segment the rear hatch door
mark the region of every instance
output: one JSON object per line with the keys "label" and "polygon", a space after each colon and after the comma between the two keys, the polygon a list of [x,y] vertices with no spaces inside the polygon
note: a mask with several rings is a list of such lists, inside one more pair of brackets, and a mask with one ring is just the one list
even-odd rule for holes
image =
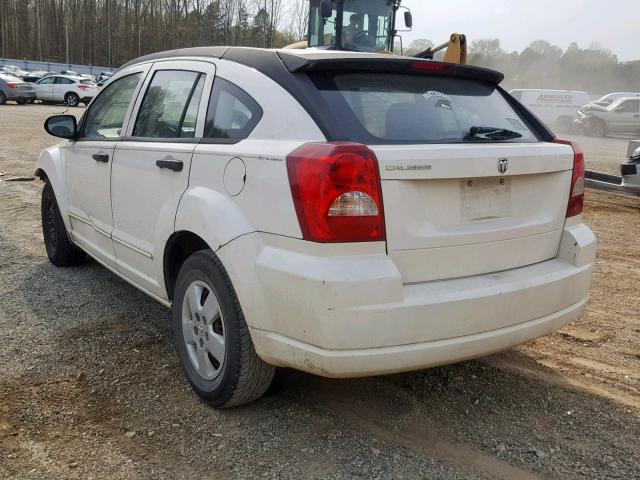
{"label": "rear hatch door", "polygon": [[311,75],[346,140],[366,144],[374,151],[379,162],[385,215],[388,251],[401,272],[405,284],[496,272],[538,263],[556,256],[564,224],[573,167],[573,149],[569,146],[548,142],[528,117],[516,109],[513,102],[488,78],[474,79],[472,74],[464,76],[418,72],[353,71],[345,69]]}

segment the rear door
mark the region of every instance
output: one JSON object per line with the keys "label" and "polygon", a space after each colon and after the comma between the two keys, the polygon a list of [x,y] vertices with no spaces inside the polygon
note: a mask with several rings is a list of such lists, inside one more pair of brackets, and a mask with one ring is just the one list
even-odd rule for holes
{"label": "rear door", "polygon": [[113,240],[117,258],[117,268],[122,274],[158,297],[166,297],[166,292],[161,286],[164,244],[173,231],[175,215],[180,198],[188,186],[190,166],[193,152],[202,137],[207,105],[205,92],[211,91],[215,69],[212,63],[193,61],[166,61],[155,64],[139,97],[131,120],[127,128],[127,135],[116,149],[112,171],[111,186],[114,223]]}
{"label": "rear door", "polygon": [[75,82],[71,79],[63,77],[56,77],[55,81],[53,85],[52,94],[52,99],[56,101],[65,101],[65,94],[71,91],[77,90],[73,86]]}
{"label": "rear door", "polygon": [[573,152],[570,146],[541,142],[528,124],[510,105],[494,85],[476,81],[434,76],[375,73],[347,73],[333,75],[332,81],[320,83],[323,95],[352,140],[369,145],[379,161],[385,216],[388,252],[398,267],[406,284],[501,271],[541,262],[556,256],[564,223],[573,165]]}

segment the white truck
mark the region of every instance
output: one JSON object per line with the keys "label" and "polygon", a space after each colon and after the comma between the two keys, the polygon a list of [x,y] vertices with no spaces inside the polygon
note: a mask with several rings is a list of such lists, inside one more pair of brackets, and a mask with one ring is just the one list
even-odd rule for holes
{"label": "white truck", "polygon": [[515,89],[510,91],[511,95],[518,100],[542,121],[549,126],[560,131],[566,132],[571,130],[574,121],[580,108],[590,102],[591,98],[587,92],[579,91],[556,90],[534,89]]}

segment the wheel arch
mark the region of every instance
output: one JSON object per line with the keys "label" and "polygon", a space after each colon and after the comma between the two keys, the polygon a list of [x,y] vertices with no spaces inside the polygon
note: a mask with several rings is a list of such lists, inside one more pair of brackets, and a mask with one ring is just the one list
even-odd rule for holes
{"label": "wheel arch", "polygon": [[57,147],[53,147],[42,151],[36,165],[34,176],[44,182],[48,182],[52,188],[66,228],[70,232],[70,226],[67,212],[68,210],[63,160]]}
{"label": "wheel arch", "polygon": [[167,295],[171,302],[173,299],[173,295],[179,271],[183,264],[189,256],[199,251],[205,250],[210,248],[206,241],[196,234],[189,231],[176,231],[170,236],[165,245],[163,257],[163,273]]}

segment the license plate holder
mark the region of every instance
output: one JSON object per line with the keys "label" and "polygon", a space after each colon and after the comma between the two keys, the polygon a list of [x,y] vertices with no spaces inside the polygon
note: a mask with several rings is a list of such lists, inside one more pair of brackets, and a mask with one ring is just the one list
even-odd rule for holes
{"label": "license plate holder", "polygon": [[512,215],[512,206],[511,183],[509,177],[497,178],[493,177],[491,178],[476,178],[463,181],[461,192],[461,217],[467,221],[477,221],[507,217]]}

